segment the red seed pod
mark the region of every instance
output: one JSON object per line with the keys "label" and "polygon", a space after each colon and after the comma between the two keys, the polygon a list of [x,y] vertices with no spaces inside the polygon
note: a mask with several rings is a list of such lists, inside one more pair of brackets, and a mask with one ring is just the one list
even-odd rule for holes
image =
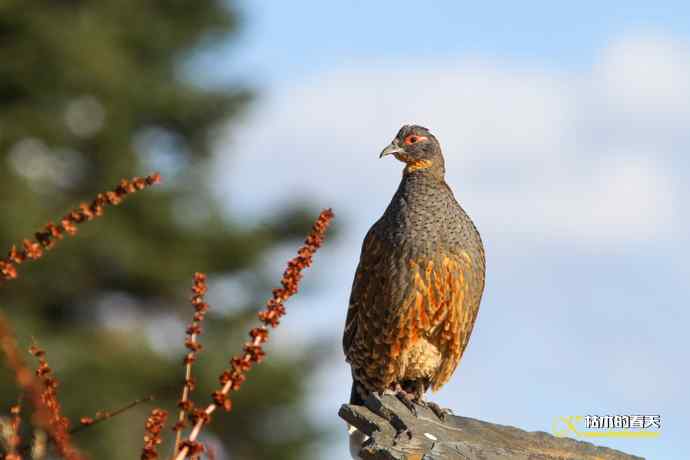
{"label": "red seed pod", "polygon": [[85,416],[80,418],[80,424],[86,426],[91,425],[94,423],[94,419],[90,417]]}

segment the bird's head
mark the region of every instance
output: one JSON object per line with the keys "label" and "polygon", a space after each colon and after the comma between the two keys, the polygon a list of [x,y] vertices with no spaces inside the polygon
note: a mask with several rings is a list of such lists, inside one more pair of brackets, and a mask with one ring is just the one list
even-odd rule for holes
{"label": "bird's head", "polygon": [[404,125],[393,140],[380,154],[380,158],[387,155],[394,155],[396,159],[403,162],[407,165],[405,169],[405,173],[411,173],[418,170],[428,170],[441,175],[445,172],[444,161],[440,145],[438,141],[434,135],[430,133],[428,129],[417,125]]}

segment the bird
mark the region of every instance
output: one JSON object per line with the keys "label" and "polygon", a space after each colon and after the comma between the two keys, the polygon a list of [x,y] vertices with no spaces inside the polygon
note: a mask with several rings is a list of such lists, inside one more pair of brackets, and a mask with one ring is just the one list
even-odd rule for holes
{"label": "bird", "polygon": [[366,234],[353,282],[343,337],[343,349],[353,377],[350,404],[362,405],[368,396],[391,392],[416,414],[413,402],[429,407],[440,416],[448,412],[423,398],[430,387],[434,392],[446,384],[456,369],[467,346],[476,320],[485,284],[485,253],[481,237],[474,223],[457,201],[445,178],[445,161],[439,141],[428,129],[418,125],[403,125],[390,144],[380,153],[379,158],[391,155],[404,164],[401,182],[385,212]]}

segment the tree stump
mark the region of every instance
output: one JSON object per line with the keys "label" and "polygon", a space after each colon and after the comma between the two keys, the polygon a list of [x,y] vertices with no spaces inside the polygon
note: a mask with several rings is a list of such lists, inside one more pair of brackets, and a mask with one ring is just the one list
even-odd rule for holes
{"label": "tree stump", "polygon": [[629,455],[616,450],[564,437],[556,437],[544,432],[529,432],[513,427],[494,424],[470,418],[450,415],[440,419],[428,408],[416,405],[417,412],[416,416],[393,395],[385,395],[381,398],[369,397],[364,406],[342,405],[339,416],[356,429],[350,434],[350,447],[353,458],[365,460],[530,460],[645,460],[640,457]]}

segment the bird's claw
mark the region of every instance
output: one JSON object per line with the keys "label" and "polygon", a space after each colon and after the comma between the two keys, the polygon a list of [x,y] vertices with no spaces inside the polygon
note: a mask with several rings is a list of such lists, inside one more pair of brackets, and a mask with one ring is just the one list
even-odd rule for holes
{"label": "bird's claw", "polygon": [[395,446],[403,434],[407,436],[407,441],[412,440],[413,436],[412,432],[410,428],[406,428],[402,430],[396,430],[396,433],[393,440],[393,445]]}
{"label": "bird's claw", "polygon": [[446,416],[453,414],[452,410],[447,408],[442,408],[437,404],[433,402],[427,401],[421,401],[420,403],[431,410],[441,421],[445,420]]}
{"label": "bird's claw", "polygon": [[[370,398],[365,401],[365,406],[369,408],[373,412],[388,421],[395,430],[396,432],[394,440],[398,440],[403,434],[407,435],[409,439],[412,439],[412,434],[409,428],[401,418],[387,407],[383,403],[381,399],[382,394],[374,392],[370,395],[374,398]],[[383,394],[387,394],[388,392],[384,390]]]}
{"label": "bird's claw", "polygon": [[395,397],[411,412],[413,416],[417,417],[417,410],[413,401],[409,394],[402,389],[398,389],[395,393]]}

